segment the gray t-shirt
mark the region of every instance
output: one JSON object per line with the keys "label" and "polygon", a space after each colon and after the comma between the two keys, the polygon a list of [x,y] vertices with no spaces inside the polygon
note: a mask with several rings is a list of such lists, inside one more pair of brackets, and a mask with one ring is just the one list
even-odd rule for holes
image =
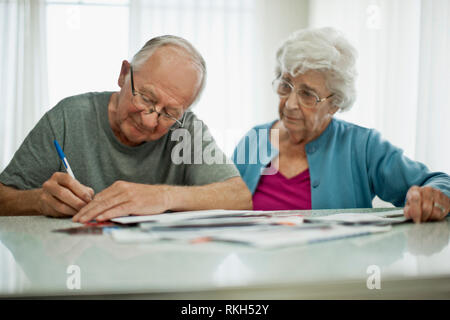
{"label": "gray t-shirt", "polygon": [[[170,132],[156,141],[149,141],[135,147],[125,146],[117,140],[110,126],[108,118],[108,105],[112,92],[103,92],[99,93],[88,93],[64,99],[44,115],[26,138],[7,167],[0,175],[0,183],[20,189],[37,189],[57,171],[65,171],[52,141],[57,140],[61,146],[76,178],[81,183],[92,188],[97,193],[119,180],[148,184],[189,185],[203,185],[215,182],[220,182],[240,175],[234,165],[217,146],[206,125],[191,112],[187,112],[182,136]],[[202,152],[211,153],[216,161],[202,161]],[[191,148],[181,148],[182,143],[191,140],[192,144]],[[194,141],[200,142],[194,148]],[[172,152],[176,159],[172,161]]]}

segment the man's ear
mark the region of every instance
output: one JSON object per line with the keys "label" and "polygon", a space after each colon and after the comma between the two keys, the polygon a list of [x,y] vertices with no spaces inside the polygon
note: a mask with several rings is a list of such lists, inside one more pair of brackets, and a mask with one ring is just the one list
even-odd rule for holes
{"label": "man's ear", "polygon": [[120,73],[118,80],[118,84],[120,88],[122,88],[125,82],[125,79],[130,69],[130,64],[128,61],[124,60],[123,60]]}

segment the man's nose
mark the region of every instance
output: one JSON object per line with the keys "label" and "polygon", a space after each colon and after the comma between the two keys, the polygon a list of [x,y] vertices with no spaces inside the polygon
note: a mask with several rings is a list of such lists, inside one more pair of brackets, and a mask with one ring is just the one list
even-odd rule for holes
{"label": "man's nose", "polygon": [[154,129],[158,124],[158,121],[160,117],[160,113],[163,107],[161,105],[157,104],[155,105],[154,105],[153,109],[150,109],[150,113],[141,113],[142,118],[142,122],[145,127],[150,129]]}
{"label": "man's nose", "polygon": [[150,129],[154,129],[158,124],[158,116],[159,116],[157,112],[153,112],[149,114],[143,113],[141,113],[142,121],[142,125],[146,128]]}

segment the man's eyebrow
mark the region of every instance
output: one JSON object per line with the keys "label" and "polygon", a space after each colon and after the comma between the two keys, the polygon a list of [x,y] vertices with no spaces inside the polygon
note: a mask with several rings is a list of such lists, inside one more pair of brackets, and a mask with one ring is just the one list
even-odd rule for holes
{"label": "man's eyebrow", "polygon": [[[142,93],[150,95],[152,99],[157,100],[159,100],[158,99],[154,93],[151,89],[143,88],[141,89]],[[178,113],[179,113],[179,111],[177,107],[179,107],[178,105],[176,106],[164,106],[165,109],[167,109],[175,111]]]}
{"label": "man's eyebrow", "polygon": [[149,95],[154,99],[157,99],[156,95],[154,93],[151,89],[143,88],[142,87],[141,92]]}

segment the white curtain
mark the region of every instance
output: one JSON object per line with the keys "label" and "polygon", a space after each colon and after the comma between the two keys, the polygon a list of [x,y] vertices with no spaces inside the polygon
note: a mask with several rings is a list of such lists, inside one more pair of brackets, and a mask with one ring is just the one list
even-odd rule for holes
{"label": "white curtain", "polygon": [[207,85],[200,101],[194,110],[199,117],[206,122],[220,147],[230,156],[237,142],[252,126],[275,119],[277,115],[277,99],[271,88],[271,82],[274,76],[275,52],[280,42],[293,31],[306,27],[308,0],[130,0],[130,52],[134,53],[150,38],[165,34],[173,34],[186,38],[199,50],[206,60],[208,71]]}
{"label": "white curtain", "polygon": [[417,121],[416,144],[416,158],[434,168],[450,173],[450,80],[450,0],[439,0],[427,1],[423,0],[421,4],[420,61],[419,73]]}
{"label": "white curtain", "polygon": [[4,169],[27,134],[42,115],[47,105],[47,78],[45,17],[45,4],[43,0],[0,0],[0,128],[0,172]]}
{"label": "white curtain", "polygon": [[254,85],[255,55],[256,45],[254,37],[255,0],[248,0],[130,0],[130,51],[133,55],[150,39],[156,36],[168,34],[180,36],[191,42],[200,52],[206,60],[208,73],[207,84],[201,99],[195,107],[194,111],[209,127],[220,146],[230,155],[234,143],[249,125],[246,121],[252,118],[255,106],[255,89]]}
{"label": "white curtain", "polygon": [[423,162],[433,170],[450,172],[450,146],[448,128],[450,112],[449,67],[450,47],[449,34],[450,2],[446,0],[316,0],[310,2],[310,27],[332,26],[342,31],[356,47],[359,53],[358,64],[359,77],[357,85],[358,97],[353,109],[346,113],[338,114],[341,118],[364,126],[377,128],[392,143],[402,148],[409,157]]}

